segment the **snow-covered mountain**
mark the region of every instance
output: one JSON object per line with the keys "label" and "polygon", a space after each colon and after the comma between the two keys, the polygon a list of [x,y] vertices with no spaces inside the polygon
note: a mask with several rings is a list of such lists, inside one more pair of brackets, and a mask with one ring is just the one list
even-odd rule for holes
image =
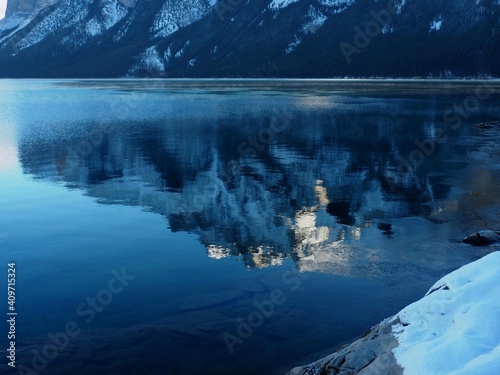
{"label": "snow-covered mountain", "polygon": [[451,4],[444,0],[249,0],[51,0],[15,2],[10,0],[6,19],[0,21],[0,77],[257,77],[414,76],[500,76],[499,52],[500,0],[457,0]]}

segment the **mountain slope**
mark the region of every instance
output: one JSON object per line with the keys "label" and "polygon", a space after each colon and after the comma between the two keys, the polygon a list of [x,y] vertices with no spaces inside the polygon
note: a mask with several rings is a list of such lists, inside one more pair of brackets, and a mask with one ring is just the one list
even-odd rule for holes
{"label": "mountain slope", "polygon": [[6,8],[5,19],[0,20],[0,39],[27,25],[38,13],[41,10],[58,2],[60,0],[19,0],[17,1],[9,1]]}
{"label": "mountain slope", "polygon": [[388,76],[407,77],[500,76],[500,55],[496,48],[499,44],[500,6],[498,0],[458,0],[451,4],[443,0],[396,0],[392,2],[377,0],[223,0],[178,0],[61,0],[54,5],[45,8],[18,29],[6,28],[13,16],[0,21],[0,77],[299,77]]}
{"label": "mountain slope", "polygon": [[6,12],[6,17],[11,17],[17,13],[21,13],[32,14],[37,11],[51,5],[55,3],[60,0],[18,0],[16,1],[9,1],[7,5]]}

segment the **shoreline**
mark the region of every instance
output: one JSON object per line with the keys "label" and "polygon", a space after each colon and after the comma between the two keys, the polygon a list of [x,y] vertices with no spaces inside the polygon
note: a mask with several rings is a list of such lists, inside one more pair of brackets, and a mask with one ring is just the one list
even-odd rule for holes
{"label": "shoreline", "polygon": [[393,326],[400,323],[396,315],[386,319],[373,327],[358,338],[347,344],[342,345],[333,351],[332,353],[306,365],[298,366],[287,372],[285,375],[308,375],[331,374],[357,374],[366,369],[370,373],[382,373],[390,375],[401,375],[404,371],[398,364],[392,352],[397,345],[397,339],[392,334]]}
{"label": "shoreline", "polygon": [[[500,346],[485,349],[487,343],[499,341],[487,336],[500,335],[493,329],[482,329],[482,325],[496,325],[498,318],[495,314],[500,303],[488,299],[482,291],[500,289],[496,286],[500,272],[500,251],[493,249],[490,253],[453,271],[437,281],[421,299],[412,303],[393,316],[384,320],[349,344],[340,346],[330,354],[308,364],[293,368],[285,375],[317,375],[382,373],[392,375],[404,374],[404,368],[417,373],[436,373],[430,372],[437,363],[446,367],[451,367],[448,363],[436,361],[436,357],[447,360],[458,369],[469,368],[473,371],[479,366],[479,371],[491,370],[496,371],[500,369],[500,355],[493,354],[500,351]],[[464,333],[462,320],[466,321],[471,328]],[[484,321],[478,311],[491,319]],[[472,359],[470,353],[477,353]],[[463,355],[462,350],[470,355]],[[457,351],[456,345],[461,345]]]}

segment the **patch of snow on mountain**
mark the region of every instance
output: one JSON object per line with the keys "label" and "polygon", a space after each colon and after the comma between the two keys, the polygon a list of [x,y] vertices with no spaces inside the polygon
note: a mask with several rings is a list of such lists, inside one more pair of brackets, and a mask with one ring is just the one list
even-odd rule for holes
{"label": "patch of snow on mountain", "polygon": [[70,22],[71,24],[80,25],[76,27],[74,31],[67,35],[61,40],[61,44],[69,50],[75,50],[79,48],[85,44],[89,39],[89,33],[85,29],[84,19],[88,16],[89,10],[88,8],[76,14],[74,18]]}
{"label": "patch of snow on mountain", "polygon": [[[92,38],[102,34],[113,26],[127,15],[130,8],[123,5],[121,0],[98,0],[98,4],[100,12],[85,22],[85,20],[89,15],[89,7],[78,13],[70,22],[70,24],[77,25],[73,31],[62,39],[61,43],[67,48],[71,50],[76,50],[86,44]],[[113,41],[118,41],[125,34],[126,30],[130,25],[131,21],[130,17],[127,22],[113,37]]]}
{"label": "patch of snow on mountain", "polygon": [[146,50],[138,56],[138,61],[129,71],[125,77],[136,77],[137,72],[144,71],[148,73],[150,77],[161,77],[165,75],[165,61],[160,55],[158,51],[156,46],[152,46]]}
{"label": "patch of snow on mountain", "polygon": [[330,8],[332,8],[331,11],[332,14],[337,14],[345,10],[352,5],[355,1],[356,0],[320,0],[319,3]]}
{"label": "patch of snow on mountain", "polygon": [[496,251],[449,274],[438,281],[422,299],[408,306],[397,315],[402,323],[394,325],[393,332],[400,344],[393,351],[397,361],[404,369],[404,375],[431,374],[476,375],[500,373],[500,282],[500,252]]}
{"label": "patch of snow on mountain", "polygon": [[88,16],[89,12],[89,8],[84,8],[86,9],[82,9],[79,13],[78,11],[70,21],[70,24],[75,25],[81,22]]}
{"label": "patch of snow on mountain", "polygon": [[443,21],[441,17],[439,17],[431,22],[430,25],[429,33],[433,31],[438,31],[441,29],[442,23]]}
{"label": "patch of snow on mountain", "polygon": [[95,36],[101,34],[102,30],[102,25],[94,18],[87,22],[85,30],[86,30],[87,34],[91,36]]}
{"label": "patch of snow on mountain", "polygon": [[117,0],[101,0],[99,6],[101,7],[101,11],[98,15],[87,22],[86,29],[87,33],[92,37],[101,34],[109,29],[126,16],[128,12],[127,8],[123,5]]}
{"label": "patch of snow on mountain", "polygon": [[393,26],[388,25],[390,24],[385,24],[381,30],[382,34],[392,33],[393,31]]}
{"label": "patch of snow on mountain", "polygon": [[146,50],[146,52],[144,53],[142,61],[147,69],[152,69],[164,73],[164,62],[162,58],[160,56],[155,46],[153,46]]}
{"label": "patch of snow on mountain", "polygon": [[104,0],[104,6],[102,10],[103,23],[106,30],[113,26],[121,20],[128,14],[128,8],[121,4],[121,1],[115,0]]}
{"label": "patch of snow on mountain", "polygon": [[289,44],[285,50],[286,54],[289,54],[293,52],[296,48],[302,41],[302,39],[295,35],[294,38],[294,40]]}
{"label": "patch of snow on mountain", "polygon": [[175,58],[180,58],[184,53],[186,48],[189,46],[190,42],[189,39],[182,48],[175,54]]}
{"label": "patch of snow on mountain", "polygon": [[289,54],[293,52],[296,48],[302,41],[304,36],[310,34],[316,33],[319,28],[323,25],[327,18],[323,13],[314,7],[310,6],[307,13],[305,17],[306,21],[301,27],[299,31],[299,35],[294,35],[294,39],[288,45],[285,50],[286,53]]}
{"label": "patch of snow on mountain", "polygon": [[291,4],[296,2],[300,0],[272,0],[272,1],[269,6],[269,9],[276,10],[282,9],[287,7]]}
{"label": "patch of snow on mountain", "polygon": [[322,12],[310,5],[306,19],[307,19],[306,23],[302,26],[301,31],[305,34],[313,34],[323,25],[327,18]]}
{"label": "patch of snow on mountain", "polygon": [[401,0],[401,3],[399,4],[396,3],[396,6],[397,14],[401,14],[403,8],[406,4],[407,1],[405,0]]}
{"label": "patch of snow on mountain", "polygon": [[172,57],[171,47],[169,46],[166,50],[164,54],[164,56],[165,64],[167,65]]}
{"label": "patch of snow on mountain", "polygon": [[17,48],[22,49],[27,48],[39,42],[51,34],[59,31],[63,28],[67,28],[74,25],[74,21],[75,17],[78,13],[86,10],[92,0],[62,0],[58,7],[51,13],[43,19],[18,43]]}
{"label": "patch of snow on mountain", "polygon": [[215,3],[215,0],[180,0],[174,4],[170,2],[166,2],[154,19],[153,24],[150,30],[152,34],[156,37],[164,38],[181,28],[185,27],[199,20],[209,12]]}
{"label": "patch of snow on mountain", "polygon": [[322,0],[318,1],[323,5],[328,6],[335,6],[340,7],[345,5],[346,4],[350,4],[354,3],[355,0]]}

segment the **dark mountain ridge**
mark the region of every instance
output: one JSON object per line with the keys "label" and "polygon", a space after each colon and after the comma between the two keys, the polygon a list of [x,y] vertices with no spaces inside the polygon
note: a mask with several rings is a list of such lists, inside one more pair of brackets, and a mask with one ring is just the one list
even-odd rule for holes
{"label": "dark mountain ridge", "polygon": [[450,3],[443,0],[229,0],[178,0],[61,0],[36,13],[14,27],[8,27],[12,14],[0,22],[0,77],[64,77],[79,78],[102,77],[292,77],[296,78],[359,77],[418,77],[423,78],[500,77],[499,31],[500,21],[500,2],[496,0],[461,0]]}

